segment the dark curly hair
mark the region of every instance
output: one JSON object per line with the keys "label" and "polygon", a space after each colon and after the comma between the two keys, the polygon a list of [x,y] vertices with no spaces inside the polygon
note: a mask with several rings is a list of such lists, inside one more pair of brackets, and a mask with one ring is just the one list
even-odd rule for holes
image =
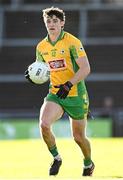
{"label": "dark curly hair", "polygon": [[59,8],[55,7],[50,7],[52,8],[47,8],[43,10],[43,18],[44,18],[48,16],[52,17],[54,15],[62,21],[65,21],[65,14],[63,10]]}

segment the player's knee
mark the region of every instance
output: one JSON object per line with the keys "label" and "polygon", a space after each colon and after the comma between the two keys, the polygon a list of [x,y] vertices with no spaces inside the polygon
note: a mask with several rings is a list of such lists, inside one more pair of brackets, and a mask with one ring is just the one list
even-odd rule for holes
{"label": "player's knee", "polygon": [[74,136],[74,140],[77,144],[81,144],[82,140],[83,139],[79,136]]}
{"label": "player's knee", "polygon": [[40,123],[40,127],[42,132],[46,132],[50,130],[50,127],[48,123],[46,122],[41,121]]}
{"label": "player's knee", "polygon": [[83,136],[82,135],[82,134],[75,133],[73,134],[74,140],[77,144],[82,144],[83,140],[84,142],[85,137]]}

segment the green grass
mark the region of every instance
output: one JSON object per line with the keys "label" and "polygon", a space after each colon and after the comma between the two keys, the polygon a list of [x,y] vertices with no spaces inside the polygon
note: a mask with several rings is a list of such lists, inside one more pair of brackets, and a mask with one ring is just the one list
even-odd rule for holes
{"label": "green grass", "polygon": [[63,164],[57,177],[49,177],[48,172],[49,166],[52,161],[52,158],[48,151],[46,146],[42,140],[38,139],[24,140],[20,140],[0,141],[0,180],[39,180],[53,180],[51,179],[60,180],[78,180],[82,179],[87,180],[98,180],[105,179],[103,180],[118,179],[123,179],[123,138],[106,138],[102,139],[100,138],[91,139],[92,149],[92,156],[96,166],[95,171],[93,177],[81,177],[82,169],[82,161],[83,157],[81,154],[80,149],[76,145],[72,139],[57,139],[57,145],[61,155],[63,159]]}

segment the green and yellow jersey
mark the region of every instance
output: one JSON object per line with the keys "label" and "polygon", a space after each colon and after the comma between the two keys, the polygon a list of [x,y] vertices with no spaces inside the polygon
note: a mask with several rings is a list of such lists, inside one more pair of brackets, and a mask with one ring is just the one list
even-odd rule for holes
{"label": "green and yellow jersey", "polygon": [[[65,32],[66,31],[61,31],[61,33],[57,41],[54,43],[51,42],[48,36],[40,42],[38,44],[36,50],[36,60],[40,61],[44,61],[49,64],[50,70],[50,80],[51,84],[50,88],[50,92],[54,94],[59,90],[53,86],[55,86],[60,84],[64,84],[65,82],[70,80],[74,75],[78,69],[79,68],[76,62],[76,60],[80,57],[86,56],[86,54],[82,45],[79,39],[78,39],[69,33]],[[82,90],[85,90],[85,85],[83,80],[76,85],[73,86],[68,96],[78,96],[79,92],[80,94]]]}

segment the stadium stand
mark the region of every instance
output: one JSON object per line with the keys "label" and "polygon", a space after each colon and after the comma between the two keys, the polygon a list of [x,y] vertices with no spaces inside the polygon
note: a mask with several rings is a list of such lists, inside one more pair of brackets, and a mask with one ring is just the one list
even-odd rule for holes
{"label": "stadium stand", "polygon": [[0,73],[3,74],[23,74],[24,72],[24,68],[25,70],[28,66],[28,65],[32,63],[35,58],[35,48],[33,47],[29,47],[31,46],[27,47],[27,45],[25,48],[24,46],[18,47],[15,46],[11,47],[12,46],[8,47],[4,46],[1,51],[0,55],[0,59],[2,59],[2,66],[0,66]]}
{"label": "stadium stand", "polygon": [[101,45],[89,45],[85,47],[87,52],[88,52],[88,58],[89,56],[92,72],[101,73],[122,73],[123,70],[122,65],[123,65],[122,58],[121,54],[122,54],[123,45],[110,45],[105,44]]}
{"label": "stadium stand", "polygon": [[93,10],[88,12],[88,26],[89,24],[88,31],[88,36],[91,37],[122,37],[123,35],[123,11],[121,10]]}
{"label": "stadium stand", "polygon": [[[5,38],[44,38],[46,35],[46,30],[44,25],[42,16],[40,11],[36,12],[37,11],[28,11],[30,12],[24,11],[17,11],[11,12],[7,11],[6,13],[5,11],[5,30],[4,34]],[[65,18],[67,19],[66,23],[66,27],[67,31],[71,31],[74,35],[78,36],[79,29],[79,13],[78,11],[74,11],[74,15],[72,19],[71,17],[72,15],[72,11],[67,11],[66,14],[67,17]],[[74,27],[73,25],[73,20],[74,22]],[[71,30],[72,25],[73,27]],[[17,19],[19,20],[16,20]]]}
{"label": "stadium stand", "polygon": [[[90,1],[73,1],[75,3],[71,5],[70,1],[57,1],[50,1],[50,5],[62,7],[65,10],[67,18],[65,30],[72,33],[77,36],[82,40],[88,55],[92,71],[91,75],[87,79],[86,83],[89,92],[91,109],[101,108],[104,97],[109,95],[114,98],[115,106],[117,108],[122,107],[123,97],[123,75],[122,71],[123,63],[122,59],[123,39],[123,5],[119,6],[113,3],[107,4],[102,1]],[[15,110],[21,110],[21,115],[27,111],[34,112],[39,109],[48,90],[48,83],[41,86],[33,86],[26,81],[24,77],[24,72],[27,67],[35,58],[35,47],[38,41],[46,35],[46,32],[41,15],[41,10],[48,6],[49,0],[35,0],[19,0],[15,5],[14,0],[7,0],[5,1],[1,0],[0,3],[0,58],[1,63],[0,70],[0,118],[4,114],[1,112],[9,112],[9,114]]]}
{"label": "stadium stand", "polygon": [[44,4],[49,3],[61,3],[59,4],[64,3],[64,4],[69,3],[76,3],[74,4],[79,3],[85,3],[88,1],[86,0],[75,0],[77,1],[73,0],[33,0],[27,1],[29,0],[24,0],[22,1],[26,4],[37,4],[46,3]]}
{"label": "stadium stand", "polygon": [[0,0],[0,5],[10,5],[11,4],[11,0]]}

